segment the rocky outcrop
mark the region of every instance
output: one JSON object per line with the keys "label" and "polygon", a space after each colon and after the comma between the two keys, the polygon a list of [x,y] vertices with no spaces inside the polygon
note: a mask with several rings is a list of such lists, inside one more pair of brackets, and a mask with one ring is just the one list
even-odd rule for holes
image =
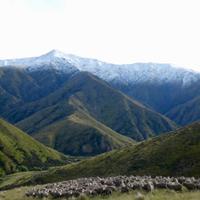
{"label": "rocky outcrop", "polygon": [[128,192],[132,190],[144,190],[148,192],[152,192],[155,188],[162,189],[168,189],[177,191],[181,191],[184,187],[189,190],[200,189],[200,179],[181,177],[173,178],[175,177],[164,177],[158,176],[160,177],[142,176],[129,176],[131,177],[123,176],[118,176],[116,177],[112,177],[102,178],[98,177],[92,178],[83,178],[56,183],[50,184],[36,188],[34,188],[26,193],[27,196],[40,197],[46,197],[51,196],[54,198],[63,197],[67,198],[74,197],[78,197],[84,195],[90,196],[105,195],[111,195],[115,191],[119,191],[123,193]]}

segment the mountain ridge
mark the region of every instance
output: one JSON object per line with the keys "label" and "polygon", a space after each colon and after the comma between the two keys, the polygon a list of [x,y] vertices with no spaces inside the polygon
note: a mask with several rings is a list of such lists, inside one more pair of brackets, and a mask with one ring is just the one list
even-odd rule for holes
{"label": "mountain ridge", "polygon": [[200,96],[198,96],[190,100],[183,104],[181,104],[177,106],[171,110],[167,113],[166,112],[166,116],[173,120],[174,121],[178,124],[182,126],[188,125],[188,124],[196,122],[194,121],[199,121],[200,117]]}
{"label": "mountain ridge", "polygon": [[[65,67],[58,66],[57,69],[55,64],[55,70],[56,69],[67,72],[70,64],[73,69],[73,67],[81,71],[86,71],[90,72],[107,81],[116,81],[116,78],[119,82],[121,77],[125,81],[127,81],[127,83],[131,81],[132,83],[131,77],[133,80],[135,75],[135,82],[139,82],[152,81],[157,81],[159,80],[168,82],[168,80],[175,81],[179,79],[183,85],[191,84],[189,83],[195,81],[200,78],[200,73],[190,69],[186,69],[176,66],[172,64],[156,63],[144,63],[122,64],[115,64],[99,61],[101,60],[80,57],[72,54],[66,54],[57,50],[52,50],[52,51],[37,57],[24,58],[12,59],[0,60],[0,66],[8,66],[10,65],[27,68],[30,70],[35,70],[39,69],[37,65],[50,64],[48,63],[54,64],[62,63]],[[145,74],[152,76],[148,78]],[[144,71],[143,74],[141,71],[142,67]],[[124,73],[125,70],[128,73]],[[141,77],[144,76],[144,78]]]}
{"label": "mountain ridge", "polygon": [[[51,109],[53,109],[52,105],[58,107],[63,106],[62,111],[59,107],[59,117],[62,117],[61,111],[65,116],[65,112],[71,114],[72,114],[74,109],[81,109],[85,111],[97,120],[116,131],[123,135],[131,137],[134,139],[143,139],[148,137],[149,135],[158,134],[162,132],[166,132],[176,127],[170,120],[160,114],[145,107],[136,101],[109,86],[107,83],[87,72],[80,72],[71,78],[64,86],[57,90],[53,93],[37,102],[29,104],[22,109],[17,111],[17,113],[30,113],[33,117],[31,110],[33,109],[36,115],[38,111],[38,117],[35,117],[41,122],[40,116],[43,116],[42,111],[50,106]],[[26,126],[31,124],[31,121],[35,121],[33,118],[26,122],[27,115],[24,122],[23,119],[18,119],[18,126],[23,129],[24,124],[26,128]],[[76,100],[74,105],[69,103],[72,97]],[[24,129],[26,131],[31,133],[35,131]],[[50,118],[46,114],[47,119]],[[37,127],[36,123],[34,127]],[[64,113],[63,112],[66,109]]]}

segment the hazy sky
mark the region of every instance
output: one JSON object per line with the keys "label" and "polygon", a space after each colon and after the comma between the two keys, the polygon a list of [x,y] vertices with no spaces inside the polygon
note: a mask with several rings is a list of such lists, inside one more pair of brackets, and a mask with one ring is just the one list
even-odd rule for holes
{"label": "hazy sky", "polygon": [[0,58],[10,58],[32,56],[43,54],[53,49],[58,49],[64,52],[75,54],[82,56],[97,58],[105,61],[117,63],[148,62],[166,62],[188,66],[195,69],[200,69],[200,0],[0,0]]}

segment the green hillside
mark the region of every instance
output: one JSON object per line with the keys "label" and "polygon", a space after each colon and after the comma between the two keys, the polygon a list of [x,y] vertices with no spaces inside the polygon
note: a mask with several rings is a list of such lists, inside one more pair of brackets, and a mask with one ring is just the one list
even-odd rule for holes
{"label": "green hillside", "polygon": [[20,130],[2,119],[0,119],[0,175],[7,174],[19,171],[38,169],[44,169],[50,166],[53,166],[63,164],[67,162],[67,157],[51,149],[46,147],[35,140]]}
{"label": "green hillside", "polygon": [[184,126],[182,125],[186,125],[196,121],[200,120],[200,96],[197,97],[187,102],[176,107],[169,111],[166,115],[173,120],[178,124]]}
{"label": "green hillside", "polygon": [[3,188],[16,186],[30,184],[34,184],[54,182],[83,177],[103,176],[126,175],[152,175],[175,176],[193,176],[200,177],[200,123],[196,123],[184,128],[183,128],[171,133],[156,137],[156,138],[145,141],[132,146],[110,152],[72,164],[55,168],[52,168],[47,171],[39,172],[35,172],[31,174],[22,173],[9,176],[6,177],[0,181],[0,189]]}
{"label": "green hillside", "polygon": [[96,157],[81,161],[81,162],[53,169],[53,168],[48,171],[40,173],[31,178],[28,182],[33,184],[38,183],[44,183],[76,178],[81,177],[100,176],[125,175],[152,175],[175,176],[200,176],[200,123],[197,123],[190,126],[178,130],[178,131],[157,137],[130,147],[106,153]]}
{"label": "green hillside", "polygon": [[80,111],[76,112],[65,119],[59,121],[43,129],[38,133],[33,136],[43,143],[51,147],[56,149],[61,152],[72,155],[81,155],[83,156],[100,154],[101,153],[116,149],[133,144],[133,141],[131,139],[121,135],[109,128],[103,124],[97,121],[86,113]]}

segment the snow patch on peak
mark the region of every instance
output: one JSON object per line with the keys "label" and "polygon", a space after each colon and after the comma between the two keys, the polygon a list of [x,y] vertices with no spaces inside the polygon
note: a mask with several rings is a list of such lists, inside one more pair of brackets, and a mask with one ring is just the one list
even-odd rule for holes
{"label": "snow patch on peak", "polygon": [[65,60],[66,55],[63,53],[57,50],[53,50],[51,51],[38,57],[34,57],[18,59],[14,59],[0,60],[0,66],[13,66],[27,69],[29,71],[45,70],[54,69],[61,72],[67,73],[71,73],[79,70],[71,64],[66,58]]}
{"label": "snow patch on peak", "polygon": [[147,83],[168,83],[173,82],[180,83],[185,86],[200,79],[200,73],[195,72],[191,70],[187,70],[182,68],[177,68],[170,64],[145,63],[126,64],[122,65],[111,64],[93,60],[92,59],[86,62],[81,62],[81,65],[75,65],[79,70],[84,71],[88,71],[92,73],[109,82],[113,82],[126,84]]}

